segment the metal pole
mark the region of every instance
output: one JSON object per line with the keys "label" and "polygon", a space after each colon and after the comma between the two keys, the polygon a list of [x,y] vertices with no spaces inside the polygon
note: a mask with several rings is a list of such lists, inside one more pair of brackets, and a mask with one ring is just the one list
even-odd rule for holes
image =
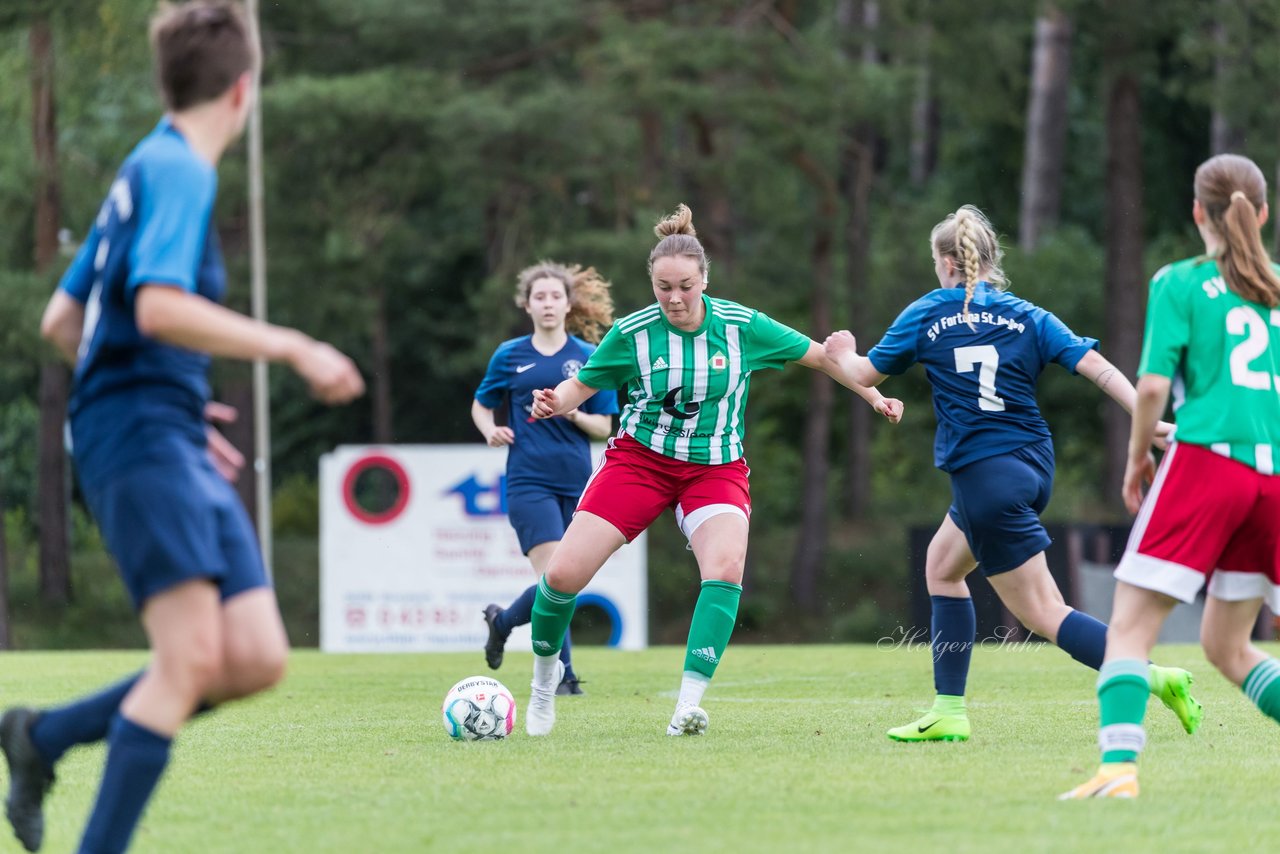
{"label": "metal pole", "polygon": [[[251,286],[251,311],[253,318],[265,322],[267,318],[262,129],[260,106],[260,72],[248,125],[248,159]],[[259,359],[253,363],[254,469],[256,488],[257,527],[262,555],[268,578],[273,578],[273,543],[271,493],[271,462],[268,369],[266,361]],[[260,46],[257,0],[247,0],[247,12],[255,40]]]}

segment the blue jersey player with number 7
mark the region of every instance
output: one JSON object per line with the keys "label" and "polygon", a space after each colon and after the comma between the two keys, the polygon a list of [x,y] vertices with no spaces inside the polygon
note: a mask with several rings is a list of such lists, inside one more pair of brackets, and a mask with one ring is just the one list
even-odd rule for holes
{"label": "blue jersey player with number 7", "polygon": [[[853,336],[843,330],[826,339],[827,353],[859,383],[870,387],[921,362],[931,385],[936,419],[935,464],[951,476],[953,503],[926,552],[926,579],[932,607],[931,632],[936,698],[933,707],[919,720],[887,731],[890,739],[907,742],[967,740],[971,730],[963,697],[977,625],[966,577],[978,565],[1009,610],[1032,632],[1057,644],[1079,662],[1098,670],[1106,647],[1107,625],[1066,605],[1048,568],[1044,552],[1051,541],[1039,518],[1051,496],[1055,465],[1051,431],[1036,406],[1036,380],[1051,362],[1089,379],[1130,413],[1137,401],[1134,386],[1097,350],[1097,340],[1079,337],[1051,313],[1006,291],[998,237],[982,212],[966,204],[935,227],[930,238],[939,287],[910,304],[865,357],[858,354]],[[1151,666],[1150,689],[1175,713],[1189,734],[1198,727],[1203,711],[1188,691],[1192,676],[1185,670]],[[1173,425],[1162,423],[1155,433],[1162,444]]]}

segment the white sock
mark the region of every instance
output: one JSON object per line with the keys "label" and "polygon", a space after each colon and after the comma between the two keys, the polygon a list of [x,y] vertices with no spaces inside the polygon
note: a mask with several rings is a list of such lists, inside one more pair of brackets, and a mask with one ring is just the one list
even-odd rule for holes
{"label": "white sock", "polygon": [[686,670],[682,675],[681,687],[677,704],[677,708],[688,705],[699,706],[710,681],[709,677],[699,673]]}
{"label": "white sock", "polygon": [[558,653],[548,656],[534,655],[533,684],[544,687],[555,688],[557,665],[559,661]]}

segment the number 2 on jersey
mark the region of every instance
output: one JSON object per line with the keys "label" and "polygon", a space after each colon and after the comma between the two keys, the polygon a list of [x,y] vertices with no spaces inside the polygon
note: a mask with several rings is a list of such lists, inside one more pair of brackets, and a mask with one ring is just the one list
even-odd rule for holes
{"label": "number 2 on jersey", "polygon": [[979,397],[979,408],[984,411],[1005,411],[1006,407],[1003,399],[996,394],[995,380],[999,362],[999,354],[994,345],[979,345],[954,348],[954,354],[957,373],[969,373],[978,365]]}
{"label": "number 2 on jersey", "polygon": [[[1272,376],[1267,372],[1250,369],[1249,364],[1266,352],[1270,344],[1269,329],[1262,317],[1248,307],[1238,306],[1231,309],[1226,316],[1226,326],[1228,334],[1233,336],[1248,335],[1244,340],[1232,348],[1229,358],[1229,365],[1232,384],[1241,387],[1266,391],[1272,389]],[[1271,325],[1280,328],[1280,310],[1273,309],[1270,313]]]}

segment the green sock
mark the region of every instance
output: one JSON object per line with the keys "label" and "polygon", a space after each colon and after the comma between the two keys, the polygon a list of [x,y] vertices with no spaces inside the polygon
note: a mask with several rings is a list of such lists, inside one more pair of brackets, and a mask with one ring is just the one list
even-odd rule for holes
{"label": "green sock", "polygon": [[1244,681],[1242,688],[1246,695],[1264,714],[1280,723],[1280,661],[1274,658],[1267,658],[1253,668]]}
{"label": "green sock", "polygon": [[967,713],[963,696],[937,694],[931,711],[939,715],[967,717]]}
{"label": "green sock", "polygon": [[531,625],[533,650],[535,654],[544,657],[558,655],[562,646],[565,634],[574,613],[576,604],[576,594],[568,594],[557,591],[548,585],[544,577],[539,580],[532,610]]}
{"label": "green sock", "polygon": [[734,627],[742,589],[741,585],[715,580],[704,580],[695,608],[689,632],[684,670],[702,674],[708,678],[712,677],[729,641]]}
{"label": "green sock", "polygon": [[1100,670],[1097,685],[1100,708],[1099,744],[1103,763],[1134,762],[1145,744],[1146,736],[1142,724],[1150,691],[1148,663],[1134,659],[1120,659],[1104,663]]}

